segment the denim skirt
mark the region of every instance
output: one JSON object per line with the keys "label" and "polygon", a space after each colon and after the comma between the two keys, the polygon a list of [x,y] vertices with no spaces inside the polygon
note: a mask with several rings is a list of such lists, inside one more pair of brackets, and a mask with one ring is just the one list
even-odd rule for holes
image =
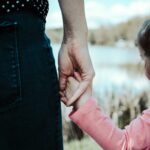
{"label": "denim skirt", "polygon": [[60,101],[58,91],[59,90],[56,70],[55,63],[49,38],[45,35],[45,22],[35,14],[29,11],[21,11],[0,16],[0,150],[63,150],[62,137],[62,129],[61,114]]}

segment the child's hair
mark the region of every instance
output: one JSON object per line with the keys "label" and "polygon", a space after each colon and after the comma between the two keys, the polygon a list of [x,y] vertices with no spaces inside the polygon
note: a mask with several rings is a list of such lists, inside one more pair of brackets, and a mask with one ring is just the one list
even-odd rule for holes
{"label": "child's hair", "polygon": [[139,31],[137,38],[137,42],[136,40],[138,46],[141,47],[144,52],[144,54],[146,57],[150,57],[150,20],[146,20],[143,24],[140,30]]}

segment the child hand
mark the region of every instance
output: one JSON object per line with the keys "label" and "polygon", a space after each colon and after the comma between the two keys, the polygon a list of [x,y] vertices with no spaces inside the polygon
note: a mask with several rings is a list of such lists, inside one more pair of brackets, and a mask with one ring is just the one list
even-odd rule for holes
{"label": "child hand", "polygon": [[[79,85],[82,80],[79,74],[75,72],[74,74],[75,78],[71,77],[68,78],[66,91],[65,93],[65,97],[66,95],[67,99],[70,99],[79,86]],[[87,102],[88,100],[92,95],[92,90],[91,86],[89,86],[86,91],[82,94],[80,98],[73,104],[74,108],[74,109],[78,109],[79,108]],[[67,106],[67,101],[66,101],[62,99],[62,100]]]}

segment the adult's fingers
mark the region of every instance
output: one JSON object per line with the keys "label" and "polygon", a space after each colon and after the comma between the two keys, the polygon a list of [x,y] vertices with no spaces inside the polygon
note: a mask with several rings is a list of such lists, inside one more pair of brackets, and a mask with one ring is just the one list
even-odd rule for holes
{"label": "adult's fingers", "polygon": [[60,91],[64,91],[66,88],[67,80],[67,76],[66,76],[62,74],[60,74],[59,77],[59,83]]}

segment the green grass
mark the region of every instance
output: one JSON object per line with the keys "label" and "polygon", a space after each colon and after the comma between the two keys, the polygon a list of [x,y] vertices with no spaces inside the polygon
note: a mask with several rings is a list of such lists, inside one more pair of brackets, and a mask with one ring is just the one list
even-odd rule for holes
{"label": "green grass", "polygon": [[76,141],[72,141],[68,143],[65,142],[64,145],[64,150],[102,150],[98,144],[95,144],[97,143],[90,138],[84,138],[84,139],[80,141],[74,140]]}

